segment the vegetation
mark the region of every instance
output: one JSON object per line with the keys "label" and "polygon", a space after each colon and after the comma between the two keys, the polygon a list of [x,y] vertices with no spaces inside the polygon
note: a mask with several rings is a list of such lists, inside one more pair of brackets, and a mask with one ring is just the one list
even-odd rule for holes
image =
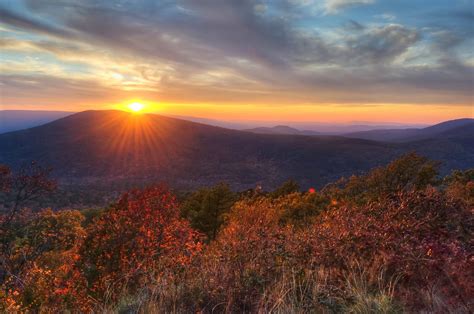
{"label": "vegetation", "polygon": [[214,187],[201,189],[193,193],[188,197],[185,200],[181,206],[181,214],[190,221],[192,226],[206,235],[209,240],[214,240],[223,222],[226,215],[230,210],[236,200],[236,196],[226,184],[219,184]]}
{"label": "vegetation", "polygon": [[348,312],[354,313],[447,312],[469,313],[474,305],[474,277],[472,255],[473,236],[474,170],[456,171],[444,178],[438,177],[438,164],[415,154],[407,154],[384,167],[328,185],[320,191],[301,192],[296,182],[290,180],[272,192],[234,193],[225,183],[188,194],[180,205],[167,187],[157,186],[127,192],[106,208],[77,210],[30,210],[33,201],[51,192],[56,186],[46,171],[35,164],[15,174],[6,166],[0,167],[0,186],[3,200],[11,200],[3,205],[0,219],[1,271],[0,310],[6,311],[55,312],[59,311],[104,312],[271,312],[283,313]]}

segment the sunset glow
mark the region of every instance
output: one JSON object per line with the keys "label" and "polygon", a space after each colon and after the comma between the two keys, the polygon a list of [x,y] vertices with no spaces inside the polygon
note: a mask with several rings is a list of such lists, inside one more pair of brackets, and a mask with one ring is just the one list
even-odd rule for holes
{"label": "sunset glow", "polygon": [[214,119],[249,121],[271,120],[276,123],[281,121],[348,122],[355,121],[417,123],[435,123],[449,119],[474,116],[472,95],[474,67],[472,24],[472,6],[469,1],[432,1],[428,7],[425,2],[324,0],[320,1],[238,1],[237,5],[229,1],[219,1],[214,5],[191,1],[172,3],[162,7],[153,1],[124,2],[110,1],[58,2],[18,0],[0,3],[1,64],[0,69],[0,110],[52,110],[77,112],[92,109],[117,109],[138,112],[157,112],[156,108],[147,104],[138,110],[127,108],[127,100],[144,99],[153,104],[160,101],[160,114],[192,116]]}

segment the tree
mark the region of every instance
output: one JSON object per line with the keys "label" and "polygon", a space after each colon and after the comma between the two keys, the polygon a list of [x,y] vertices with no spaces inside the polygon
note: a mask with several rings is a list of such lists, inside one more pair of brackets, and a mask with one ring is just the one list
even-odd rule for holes
{"label": "tree", "polygon": [[56,182],[50,178],[50,176],[52,169],[39,166],[36,162],[32,162],[31,164],[21,167],[18,173],[13,174],[9,168],[5,166],[0,166],[0,192],[7,194],[3,196],[6,200],[0,209],[3,213],[1,223],[3,228],[6,228],[12,221],[17,213],[20,211],[22,206],[43,196],[55,190],[57,186]]}
{"label": "tree", "polygon": [[53,191],[56,187],[56,182],[49,178],[51,169],[44,168],[33,162],[31,164],[23,167],[17,173],[13,173],[8,166],[0,166],[0,195],[3,200],[0,210],[0,285],[4,282],[11,266],[10,262],[14,253],[15,242],[24,227],[28,225],[33,217],[32,213],[22,207],[27,203],[37,199]]}
{"label": "tree", "polygon": [[221,183],[211,188],[201,189],[190,195],[183,203],[181,207],[181,214],[190,221],[192,227],[206,234],[209,240],[214,240],[221,226],[224,222],[225,216],[230,210],[237,198],[236,194],[232,192],[228,185]]}
{"label": "tree", "polygon": [[270,194],[271,197],[276,198],[300,191],[300,187],[298,183],[291,179],[285,182],[271,193]]}

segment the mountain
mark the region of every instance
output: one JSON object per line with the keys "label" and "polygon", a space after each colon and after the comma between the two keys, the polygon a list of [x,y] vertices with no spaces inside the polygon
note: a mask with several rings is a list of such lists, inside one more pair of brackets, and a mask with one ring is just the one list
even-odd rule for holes
{"label": "mountain", "polygon": [[313,131],[305,130],[298,130],[298,129],[283,125],[277,125],[279,126],[269,127],[260,127],[249,129],[242,130],[249,132],[259,134],[278,134],[283,135],[281,134],[292,135],[309,135],[307,136],[321,135],[321,133]]}
{"label": "mountain", "polygon": [[471,124],[468,124],[457,127],[438,133],[437,136],[439,138],[464,138],[471,137],[474,133],[474,123],[469,123]]}
{"label": "mountain", "polygon": [[[165,115],[172,118],[204,124],[214,126],[231,129],[241,130],[254,127],[255,122],[247,121],[235,121],[219,120],[199,117],[179,115]],[[155,113],[158,114],[160,113]]]}
{"label": "mountain", "polygon": [[444,171],[474,167],[474,140],[472,135],[464,138],[447,137],[407,143],[386,143],[332,136],[310,136],[259,134],[227,129],[151,114],[136,115],[120,111],[86,111],[69,116],[38,127],[0,135],[0,162],[15,167],[33,160],[54,168],[53,175],[66,185],[78,185],[99,184],[109,187],[122,183],[132,185],[164,181],[176,188],[191,188],[225,181],[237,189],[252,188],[258,183],[267,188],[273,188],[289,178],[294,178],[305,188],[311,186],[319,187],[340,177],[367,170],[375,166],[384,164],[406,152],[415,150],[430,157],[444,162]]}
{"label": "mountain", "polygon": [[329,122],[317,122],[279,121],[284,125],[274,126],[274,122],[270,121],[240,121],[238,120],[232,121],[211,119],[198,117],[177,115],[166,115],[170,117],[209,125],[232,129],[249,131],[254,133],[267,134],[296,134],[303,135],[339,135],[349,133],[365,131],[377,129],[401,129],[426,127],[426,125],[414,124],[401,124],[386,122],[379,122],[375,123],[366,121],[356,121],[345,123]]}
{"label": "mountain", "polygon": [[[452,137],[465,136],[467,130],[474,128],[474,119],[464,118],[466,119],[460,119],[448,121],[431,126],[420,130],[415,135],[405,139],[405,140],[422,139],[433,137],[441,136],[448,137]],[[472,135],[474,132],[469,134]]]}
{"label": "mountain", "polygon": [[474,127],[474,119],[464,118],[465,119],[460,119],[443,122],[429,127],[418,129],[419,128],[399,129],[379,129],[360,132],[355,132],[343,134],[344,137],[355,138],[379,141],[394,142],[406,142],[439,137],[462,137],[474,134],[472,131]]}
{"label": "mountain", "polygon": [[41,125],[72,114],[72,112],[56,111],[41,111],[19,110],[2,110],[0,113],[0,133],[4,133],[33,127]]}

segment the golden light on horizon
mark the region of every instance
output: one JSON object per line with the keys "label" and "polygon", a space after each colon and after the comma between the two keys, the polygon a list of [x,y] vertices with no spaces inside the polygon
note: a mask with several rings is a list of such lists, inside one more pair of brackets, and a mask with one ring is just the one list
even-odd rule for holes
{"label": "golden light on horizon", "polygon": [[136,113],[141,112],[144,108],[145,106],[141,103],[137,102],[133,102],[128,105],[128,107],[131,111]]}

